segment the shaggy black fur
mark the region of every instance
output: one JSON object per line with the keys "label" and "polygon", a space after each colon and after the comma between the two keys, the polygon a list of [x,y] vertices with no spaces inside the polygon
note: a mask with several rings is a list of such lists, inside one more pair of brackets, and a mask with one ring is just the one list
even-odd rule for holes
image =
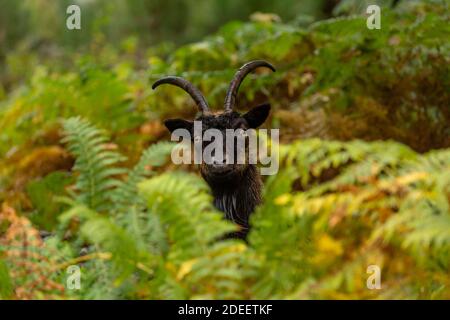
{"label": "shaggy black fur", "polygon": [[214,203],[215,207],[224,212],[227,219],[239,225],[240,230],[229,235],[228,237],[245,239],[250,229],[249,220],[250,215],[261,202],[262,181],[257,168],[255,165],[248,165],[243,171],[230,178],[217,177],[205,175],[202,170],[202,175],[210,186],[214,197]]}
{"label": "shaggy black fur", "polygon": [[[200,167],[201,174],[210,187],[214,197],[214,206],[225,213],[225,218],[239,225],[240,230],[227,236],[229,237],[245,239],[250,229],[249,220],[250,215],[261,202],[262,181],[257,167],[247,162],[244,164],[231,164],[227,165],[227,171],[223,173],[217,172],[213,166],[202,163]],[[236,111],[217,114],[210,114],[198,116],[195,120],[202,122],[202,131],[213,128],[222,131],[225,138],[225,129],[244,129],[257,128],[265,121],[269,114],[270,108],[270,104],[265,104],[254,108],[242,116]],[[194,138],[193,122],[182,119],[170,119],[165,121],[166,127],[172,132],[176,129],[181,128],[186,129],[191,132],[191,137]],[[203,148],[208,142],[204,143]],[[226,145],[225,140],[223,145]]]}

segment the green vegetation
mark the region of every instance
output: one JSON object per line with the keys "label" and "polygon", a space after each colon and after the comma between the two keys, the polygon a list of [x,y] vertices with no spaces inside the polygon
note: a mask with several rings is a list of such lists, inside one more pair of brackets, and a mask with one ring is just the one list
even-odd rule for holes
{"label": "green vegetation", "polygon": [[[208,298],[217,299],[369,299],[373,298],[450,299],[450,43],[450,20],[447,1],[400,1],[394,10],[383,6],[382,30],[368,30],[361,14],[361,8],[353,1],[342,1],[333,11],[341,16],[315,22],[285,13],[287,22],[281,22],[272,14],[258,14],[247,22],[231,21],[199,42],[188,43],[171,50],[175,45],[141,43],[134,37],[108,41],[115,33],[99,28],[92,39],[59,39],[55,34],[48,37],[61,44],[59,59],[20,45],[0,53],[0,203],[0,299],[87,299],[91,298],[180,299]],[[205,92],[212,109],[221,109],[226,88],[237,67],[252,59],[266,59],[277,67],[277,72],[251,76],[241,85],[240,110],[270,100],[273,111],[266,127],[280,128],[280,172],[265,179],[264,203],[252,217],[248,242],[218,239],[236,228],[212,206],[210,191],[192,166],[174,166],[169,159],[172,146],[161,120],[171,117],[194,117],[193,102],[180,90],[166,86],[153,93],[151,83],[162,75],[182,75]],[[369,265],[379,265],[382,272],[382,290],[369,290],[366,286]],[[66,288],[67,266],[78,265],[82,273],[80,291]],[[87,44],[78,51],[70,51],[70,41]],[[5,1],[18,16],[26,13],[12,9],[16,2]],[[194,32],[178,42],[183,43],[197,37]],[[168,37],[164,29],[151,40]],[[128,8],[139,11],[140,1]],[[314,12],[313,17],[324,17],[325,13]],[[3,38],[15,43],[14,36]]]}

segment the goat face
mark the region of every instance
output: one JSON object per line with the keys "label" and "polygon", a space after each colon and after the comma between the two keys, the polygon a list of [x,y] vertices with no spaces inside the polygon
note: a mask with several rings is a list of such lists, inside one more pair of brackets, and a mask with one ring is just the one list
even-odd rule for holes
{"label": "goat face", "polygon": [[[177,86],[188,92],[197,104],[201,113],[195,120],[201,122],[201,137],[196,136],[197,132],[194,129],[194,122],[189,120],[181,119],[169,119],[164,122],[169,131],[172,132],[177,129],[185,129],[189,131],[194,143],[199,138],[202,142],[202,151],[213,141],[205,141],[204,134],[207,130],[212,129],[220,131],[221,135],[223,150],[222,156],[211,155],[210,161],[203,160],[200,167],[202,175],[210,184],[214,183],[239,181],[238,177],[242,176],[248,166],[249,161],[247,159],[242,163],[237,161],[238,153],[248,158],[248,139],[245,139],[245,131],[249,129],[255,129],[261,125],[268,117],[270,110],[270,104],[265,104],[255,107],[246,113],[241,114],[233,110],[236,100],[237,93],[240,85],[246,75],[256,68],[261,67],[266,67],[274,71],[274,67],[267,62],[258,60],[247,63],[238,70],[230,84],[226,97],[224,105],[224,111],[220,113],[211,113],[207,103],[200,91],[186,80],[178,77],[166,77],[159,80],[153,85],[153,88],[165,83]],[[231,129],[235,131],[234,138],[237,139],[239,135],[244,135],[244,139],[245,143],[240,147],[245,150],[238,150],[238,144],[234,143],[235,147],[231,150],[227,149],[227,129]]]}
{"label": "goat face", "polygon": [[[194,122],[182,119],[169,119],[164,122],[167,128],[172,132],[177,129],[183,128],[189,131],[193,140],[194,141],[200,138],[202,143],[202,152],[212,141],[205,141],[205,132],[210,129],[218,130],[221,134],[216,136],[222,139],[223,152],[221,156],[212,153],[210,161],[206,161],[203,157],[200,169],[203,176],[208,182],[218,181],[225,182],[225,180],[235,181],[235,178],[245,172],[249,162],[248,157],[248,140],[246,136],[246,130],[257,128],[265,121],[269,114],[270,108],[270,104],[263,104],[242,115],[237,112],[225,112],[217,114],[202,114],[194,120],[201,122],[202,128],[201,137],[198,137],[194,131]],[[228,134],[234,139],[233,148],[227,148],[227,134]],[[244,156],[246,160],[239,162],[238,160],[239,154]],[[233,129],[233,135],[226,133],[227,129]],[[237,143],[237,138],[242,138],[244,144]]]}

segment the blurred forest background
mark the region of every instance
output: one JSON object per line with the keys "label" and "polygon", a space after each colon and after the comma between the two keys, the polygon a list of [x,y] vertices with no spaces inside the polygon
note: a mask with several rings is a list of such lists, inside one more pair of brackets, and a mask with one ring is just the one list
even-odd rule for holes
{"label": "blurred forest background", "polygon": [[[106,1],[88,0],[0,0],[0,299],[367,299],[450,299],[450,13],[448,0],[285,0],[281,1],[157,0]],[[213,109],[221,109],[229,81],[242,63],[262,58],[277,66],[276,74],[256,73],[244,81],[239,96],[240,111],[270,100],[273,111],[265,127],[280,128],[280,173],[265,178],[264,203],[254,214],[248,242],[216,239],[235,228],[212,207],[210,192],[193,166],[174,166],[170,161],[171,143],[161,121],[170,117],[194,117],[196,109],[186,93],[170,87],[153,92],[150,84],[163,75],[180,75],[201,88]],[[381,30],[369,30],[366,26],[366,7],[375,3],[382,7]],[[66,29],[66,7],[77,3],[81,9],[81,30]],[[381,267],[381,290],[369,290],[366,285],[368,265]],[[67,285],[71,264],[81,267],[81,288],[76,290]]]}

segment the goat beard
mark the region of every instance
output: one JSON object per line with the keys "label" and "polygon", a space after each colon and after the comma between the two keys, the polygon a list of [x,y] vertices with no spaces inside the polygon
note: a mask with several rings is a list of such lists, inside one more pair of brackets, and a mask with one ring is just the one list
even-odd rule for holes
{"label": "goat beard", "polygon": [[217,189],[229,189],[234,188],[239,185],[246,175],[248,170],[249,170],[248,165],[242,164],[233,164],[229,171],[223,173],[223,174],[211,172],[206,164],[201,164],[200,169],[201,174],[203,178],[210,186],[213,191]]}
{"label": "goat beard", "polygon": [[242,170],[236,171],[233,174],[222,177],[219,175],[212,176],[202,171],[202,176],[211,187],[214,198],[214,204],[216,208],[224,212],[227,219],[237,224],[241,227],[240,231],[229,235],[229,237],[245,239],[250,227],[249,224],[249,216],[261,202],[261,196],[262,182],[257,167],[253,165],[243,166]]}

